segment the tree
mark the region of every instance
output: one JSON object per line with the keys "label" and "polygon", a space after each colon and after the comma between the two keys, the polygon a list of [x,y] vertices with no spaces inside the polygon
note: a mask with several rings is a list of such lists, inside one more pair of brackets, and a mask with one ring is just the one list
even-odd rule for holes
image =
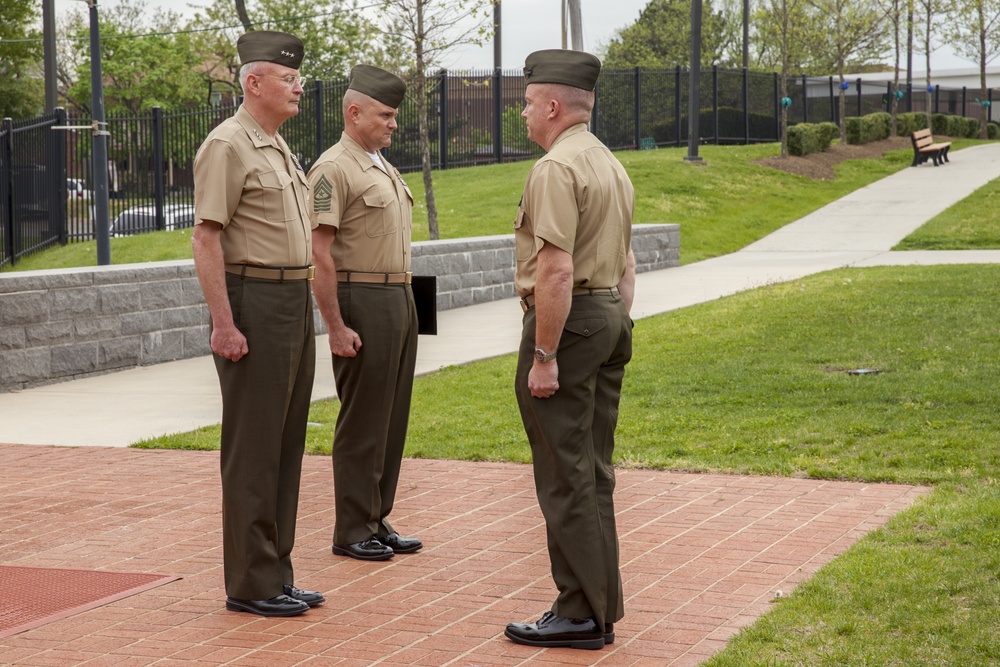
{"label": "tree", "polygon": [[198,31],[193,43],[204,58],[203,68],[211,88],[223,88],[235,96],[240,94],[238,81],[239,63],[235,44],[240,34],[252,30],[280,30],[294,34],[303,40],[305,55],[300,72],[309,79],[320,80],[345,77],[353,65],[361,62],[382,66],[395,66],[399,45],[378,39],[381,33],[374,22],[366,18],[358,7],[356,0],[260,0],[249,7],[246,0],[216,0],[196,15],[190,25]]}
{"label": "tree", "polygon": [[[779,82],[782,101],[788,98],[788,80],[790,73],[790,63],[802,57],[801,49],[804,43],[801,37],[808,22],[802,11],[804,0],[767,0],[760,10],[771,18],[774,34],[778,39],[778,51],[780,56]],[[781,127],[781,158],[788,158],[788,109],[786,104],[781,104]]]}
{"label": "tree", "polygon": [[492,33],[492,16],[493,0],[382,0],[381,8],[384,33],[391,39],[405,41],[408,47],[412,47],[414,66],[408,77],[412,82],[408,94],[417,104],[419,139],[422,157],[422,168],[430,239],[439,239],[438,220],[432,180],[427,100],[428,86],[427,70],[439,64],[444,53],[457,46],[467,44],[479,44]]}
{"label": "tree", "polygon": [[1000,5],[994,0],[954,0],[948,13],[951,20],[951,26],[949,32],[949,43],[958,55],[976,63],[980,73],[980,139],[988,139],[987,127],[988,101],[986,79],[986,65],[1000,54]]}
{"label": "tree", "polygon": [[909,17],[912,13],[904,15],[904,11],[907,7],[907,0],[889,0],[889,4],[886,10],[886,16],[893,30],[893,40],[894,64],[893,71],[894,75],[890,98],[888,102],[890,106],[891,120],[891,136],[897,136],[897,125],[899,80],[901,61],[901,54],[903,46],[901,42],[901,36],[904,20],[909,25]]}
{"label": "tree", "polygon": [[[689,64],[691,51],[690,0],[652,0],[641,12],[636,22],[617,31],[607,47],[603,60],[603,66],[611,69],[637,67],[670,68]],[[702,18],[702,66],[716,65],[726,51],[727,23],[721,12],[713,11],[711,0],[704,0]]]}
{"label": "tree", "polygon": [[[150,16],[145,0],[120,0],[116,5],[105,6],[100,15],[101,55],[105,103],[107,113],[134,113],[157,106],[172,108],[187,106],[200,100],[203,83],[197,69],[201,60],[191,46],[189,34],[168,34],[179,26],[180,16],[175,12],[158,10]],[[67,91],[68,97],[77,101],[83,111],[90,112],[91,85],[89,27],[81,21],[74,29],[75,47],[80,55],[75,81]]]}
{"label": "tree", "polygon": [[835,64],[838,77],[841,84],[838,97],[840,141],[846,144],[846,109],[845,72],[848,64],[852,64],[854,68],[859,69],[866,64],[877,60],[886,49],[883,28],[884,15],[878,0],[809,0],[824,25],[828,37],[824,48]]}
{"label": "tree", "polygon": [[44,92],[40,64],[42,57],[42,45],[41,32],[34,24],[39,15],[39,7],[23,0],[0,0],[0,87],[0,117],[24,118],[38,114],[42,111]]}

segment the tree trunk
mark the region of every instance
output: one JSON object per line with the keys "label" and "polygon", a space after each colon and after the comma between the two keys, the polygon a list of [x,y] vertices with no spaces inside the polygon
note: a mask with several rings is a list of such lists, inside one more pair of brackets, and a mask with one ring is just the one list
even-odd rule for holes
{"label": "tree trunk", "polygon": [[424,12],[425,0],[416,0],[417,38],[415,46],[417,90],[418,128],[422,160],[422,172],[425,189],[425,202],[427,210],[429,238],[434,241],[439,239],[438,217],[433,187],[431,164],[429,133],[429,124],[427,102],[427,82],[426,78],[423,42],[426,37],[424,33]]}
{"label": "tree trunk", "polygon": [[246,9],[245,0],[235,0],[235,7],[240,20],[244,28],[245,32],[249,32],[253,30],[253,27]]}

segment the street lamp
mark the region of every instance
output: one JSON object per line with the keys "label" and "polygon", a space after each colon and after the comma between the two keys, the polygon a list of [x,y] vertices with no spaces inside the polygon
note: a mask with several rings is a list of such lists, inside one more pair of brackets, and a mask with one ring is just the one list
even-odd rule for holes
{"label": "street lamp", "polygon": [[110,251],[108,170],[108,158],[107,141],[109,134],[105,117],[98,12],[97,5],[99,0],[79,0],[89,5],[90,25],[91,72],[91,100],[93,127],[93,155],[95,230],[97,245],[97,258],[99,266],[111,264]]}
{"label": "street lamp", "polygon": [[702,5],[701,0],[691,0],[691,45],[689,87],[688,124],[688,154],[683,160],[696,163],[703,161],[698,154],[698,147],[700,136],[700,91],[701,27]]}

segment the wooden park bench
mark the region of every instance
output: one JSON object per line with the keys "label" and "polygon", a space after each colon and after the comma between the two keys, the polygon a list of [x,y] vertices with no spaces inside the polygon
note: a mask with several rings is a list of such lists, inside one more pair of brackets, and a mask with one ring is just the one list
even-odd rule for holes
{"label": "wooden park bench", "polygon": [[939,143],[935,142],[929,129],[923,129],[912,133],[911,138],[914,151],[914,158],[911,166],[917,166],[931,159],[934,165],[938,166],[943,162],[950,162],[947,156],[951,143],[949,142]]}

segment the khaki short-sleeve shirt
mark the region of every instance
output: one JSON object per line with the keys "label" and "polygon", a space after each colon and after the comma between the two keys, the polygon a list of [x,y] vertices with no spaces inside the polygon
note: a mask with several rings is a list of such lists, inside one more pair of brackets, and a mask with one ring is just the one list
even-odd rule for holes
{"label": "khaki short-sleeve shirt", "polygon": [[634,190],[626,172],[618,160],[582,123],[566,129],[556,140],[547,154],[538,161],[529,172],[514,225],[516,254],[515,288],[521,297],[534,293],[537,274],[537,255],[546,241],[572,255],[574,268],[574,287],[607,288],[616,286],[624,275],[631,238],[631,228],[634,210]]}
{"label": "khaki short-sleeve shirt", "polygon": [[338,271],[379,272],[409,272],[411,264],[411,249],[413,197],[401,174],[382,157],[387,172],[382,170],[356,141],[344,133],[338,143],[323,153],[309,171],[308,177],[313,193],[310,215],[312,228],[330,224],[338,230],[330,251]]}
{"label": "khaki short-sleeve shirt", "polygon": [[221,241],[226,264],[246,264],[277,267],[299,267],[311,264],[311,230],[308,217],[309,188],[305,173],[281,136],[271,140],[242,105],[233,117],[224,121],[210,133],[198,151],[194,163],[195,199],[195,217],[197,225],[211,220],[223,225]]}

